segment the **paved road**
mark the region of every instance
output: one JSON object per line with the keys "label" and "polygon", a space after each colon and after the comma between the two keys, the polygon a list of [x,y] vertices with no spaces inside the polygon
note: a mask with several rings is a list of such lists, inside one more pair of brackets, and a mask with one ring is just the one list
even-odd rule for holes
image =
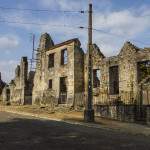
{"label": "paved road", "polygon": [[67,124],[67,123],[52,121],[40,120],[30,117],[26,117],[18,115],[2,112],[0,112],[0,150],[150,150],[150,138],[142,135],[129,135],[118,132],[120,131],[115,131],[103,129],[88,128],[83,126]]}

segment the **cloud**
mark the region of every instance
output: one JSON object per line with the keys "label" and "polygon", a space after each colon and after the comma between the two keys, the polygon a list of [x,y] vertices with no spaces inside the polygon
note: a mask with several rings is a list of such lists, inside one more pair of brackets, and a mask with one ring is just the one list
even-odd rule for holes
{"label": "cloud", "polygon": [[[150,27],[150,21],[149,16],[145,17],[143,16],[150,14],[150,10],[148,6],[143,6],[143,5],[138,8],[134,8],[130,9],[130,8],[123,9],[118,11],[119,10],[112,9],[112,0],[100,0],[101,5],[98,5],[97,0],[93,0],[94,6],[94,17],[93,19],[94,23],[93,27],[100,31],[94,31],[93,36],[93,42],[97,44],[101,49],[103,53],[107,56],[116,55],[122,46],[125,41],[129,40],[133,41],[136,39],[143,39],[142,34],[147,31]],[[81,41],[83,47],[86,52],[87,45],[87,30],[81,30],[73,27],[78,26],[87,26],[88,18],[86,14],[76,14],[78,13],[66,14],[53,13],[38,15],[30,15],[23,12],[19,14],[13,14],[14,19],[17,15],[19,22],[27,22],[41,24],[46,24],[42,26],[27,24],[12,24],[9,26],[15,26],[24,29],[28,30],[28,32],[39,32],[37,33],[45,32],[49,32],[57,43],[71,38],[78,37]],[[38,3],[41,7],[41,9],[60,10],[86,10],[88,5],[88,1],[82,0],[75,0],[77,1],[71,0],[39,0]],[[71,26],[74,28],[66,27],[60,27],[64,25]],[[12,13],[7,15],[12,17]],[[52,25],[56,25],[58,27],[53,27]]]}
{"label": "cloud", "polygon": [[[103,12],[99,12],[94,14],[94,23],[93,28],[100,30],[98,31],[94,31],[93,36],[93,42],[98,44],[103,52],[106,56],[115,55],[117,54],[123,45],[124,42],[128,40],[134,41],[135,38],[140,37],[140,33],[141,34],[146,31],[150,28],[150,22],[149,17],[143,17],[142,15],[146,13],[147,13],[148,9],[143,9],[146,11],[138,12],[137,14],[137,10],[130,10],[126,9],[126,10],[117,11]],[[63,41],[67,38],[75,36],[80,38],[81,41],[85,50],[86,50],[87,38],[87,31],[85,30],[81,30],[74,28],[62,28],[64,27],[57,28],[53,28],[52,29],[51,24],[58,24],[56,25],[62,24],[64,21],[62,17],[58,17],[56,20],[54,17],[53,21],[50,19],[46,20],[47,26],[44,26],[39,30],[44,31],[49,31],[54,35],[58,35],[58,33]],[[84,24],[83,26],[86,26],[87,20],[85,16],[77,17],[79,16],[74,16],[73,18],[69,18],[69,17],[65,20],[65,24],[69,25],[70,26],[80,26],[79,23]],[[136,15],[140,13],[141,17]]]}
{"label": "cloud", "polygon": [[16,60],[7,60],[9,61],[5,60],[7,61],[4,60],[2,61],[0,61],[0,71],[2,74],[2,80],[3,80],[8,83],[10,82],[10,80],[14,78],[15,73],[15,69],[18,63]]}
{"label": "cloud", "polygon": [[105,8],[106,10],[110,9],[112,5],[112,1],[111,0],[39,0],[38,3],[39,1],[39,6],[41,6],[45,8],[54,9],[69,10],[87,10],[88,6],[88,3],[91,1],[92,1],[92,2],[96,8],[102,9]]}
{"label": "cloud", "polygon": [[102,14],[104,15],[98,14],[94,17],[98,19],[95,22],[95,27],[98,28],[98,27],[102,29],[109,30],[110,33],[112,33],[127,37],[134,37],[138,34],[142,32],[150,27],[150,22],[148,17],[143,17],[135,16],[137,15],[133,12],[128,10],[122,10],[124,11],[112,12],[108,14]]}
{"label": "cloud", "polygon": [[75,0],[68,0],[70,1],[66,0],[40,0],[39,3],[39,5],[41,5],[46,8],[49,8],[55,10],[56,8],[62,10],[71,10],[75,9],[73,10],[81,9],[83,5],[84,3],[84,5],[88,3],[88,1],[83,0],[79,0],[73,1]]}
{"label": "cloud", "polygon": [[140,41],[136,40],[136,39],[140,38],[138,39],[142,38],[140,37],[142,33],[148,31],[148,30],[150,27],[150,22],[149,17],[144,17],[145,13],[148,14],[148,10],[146,9],[139,9],[139,12],[136,11],[138,10],[131,10],[125,9],[127,10],[109,12],[105,13],[97,13],[94,17],[94,28],[99,29],[99,31],[95,31],[94,34],[94,42],[95,42],[99,45],[106,56],[115,55],[118,53],[122,46],[124,42],[128,40],[132,42],[133,41],[137,43],[135,44],[143,45]]}
{"label": "cloud", "polygon": [[18,37],[17,37],[13,35],[0,35],[0,50],[5,50],[3,49],[7,50],[14,49],[18,47],[19,45],[19,41]]}
{"label": "cloud", "polygon": [[[116,9],[112,9],[113,5],[112,0],[93,0],[94,8],[93,28],[100,30],[93,32],[93,43],[96,43],[100,48],[104,55],[109,56],[118,54],[118,53],[126,40],[131,40],[131,42],[135,40],[140,41],[140,40],[145,41],[144,37],[149,33],[150,23],[150,9],[148,5],[142,5],[137,8],[128,8]],[[21,28],[21,32],[31,32],[37,34],[42,32],[46,32],[50,33],[55,43],[61,42],[76,37],[80,39],[83,48],[86,52],[87,46],[87,41],[88,37],[87,30],[83,29],[83,30],[76,28],[76,26],[87,26],[88,20],[87,14],[69,13],[42,13],[21,11],[17,12],[8,11],[6,12],[0,11],[1,16],[2,20],[12,21],[16,21],[24,23],[35,23],[35,24],[6,24],[10,27],[17,28],[17,29]],[[38,8],[42,9],[59,10],[87,10],[88,6],[88,1],[84,0],[37,0],[35,7],[36,10],[38,4]],[[13,35],[0,35],[0,50],[9,50],[17,48],[19,45],[20,40],[17,36]],[[14,59],[9,61],[0,61],[0,70],[2,74],[5,81],[9,81],[14,75],[15,67],[17,63]],[[42,26],[35,25],[37,23],[38,24],[46,24]],[[31,8],[30,6],[21,6],[21,8],[27,7]],[[69,27],[63,27],[63,25],[67,25]],[[56,24],[56,27],[51,26]],[[24,41],[24,36],[23,38],[21,41]],[[137,44],[142,45],[136,42]],[[149,45],[143,45],[148,46]]]}

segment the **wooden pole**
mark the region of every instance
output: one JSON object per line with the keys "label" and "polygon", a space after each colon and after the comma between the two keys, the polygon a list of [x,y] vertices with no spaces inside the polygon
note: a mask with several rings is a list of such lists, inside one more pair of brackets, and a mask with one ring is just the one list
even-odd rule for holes
{"label": "wooden pole", "polygon": [[88,75],[87,76],[88,80],[87,83],[88,81],[87,87],[88,85],[88,92],[87,96],[86,105],[84,113],[84,120],[87,122],[93,122],[94,120],[94,111],[92,107],[93,92],[93,88],[92,83],[93,83],[92,78],[93,80],[92,75],[93,77],[92,61],[92,3],[90,3],[89,6],[89,13],[88,28],[88,50],[87,55],[88,59],[87,57],[88,67],[87,71]]}

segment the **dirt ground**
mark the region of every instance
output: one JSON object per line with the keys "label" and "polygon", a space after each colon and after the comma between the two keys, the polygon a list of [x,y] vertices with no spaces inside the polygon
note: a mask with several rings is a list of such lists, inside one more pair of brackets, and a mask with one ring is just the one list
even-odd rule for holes
{"label": "dirt ground", "polygon": [[0,112],[0,150],[94,150],[150,150],[150,136],[139,135],[123,134],[119,131],[109,130],[103,129],[91,128],[80,125],[75,125],[63,122],[54,121],[39,119],[32,117],[27,117],[20,115],[13,114],[4,112]]}
{"label": "dirt ground", "polygon": [[137,135],[141,134],[146,136],[150,136],[150,126],[142,125],[139,124],[122,122],[111,120],[106,119],[98,117],[95,117],[95,122],[89,124],[84,122],[83,116],[83,112],[82,111],[78,112],[73,110],[67,109],[58,108],[55,112],[48,109],[49,108],[33,106],[29,105],[30,106],[0,106],[0,111],[10,112],[11,113],[15,113],[23,115],[32,116],[36,117],[41,118],[52,120],[63,121],[73,124],[79,124],[85,126],[103,129],[108,129],[118,130],[124,133],[127,133]]}

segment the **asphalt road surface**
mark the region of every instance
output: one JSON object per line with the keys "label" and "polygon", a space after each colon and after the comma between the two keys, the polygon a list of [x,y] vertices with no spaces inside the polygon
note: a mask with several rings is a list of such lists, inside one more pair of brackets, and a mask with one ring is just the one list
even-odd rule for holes
{"label": "asphalt road surface", "polygon": [[118,131],[109,130],[105,129],[100,129],[90,128],[78,125],[73,125],[62,122],[50,121],[43,120],[30,117],[26,117],[19,115],[12,114],[3,112],[0,112],[0,150],[150,150],[150,137],[142,135],[131,135],[122,133]]}

